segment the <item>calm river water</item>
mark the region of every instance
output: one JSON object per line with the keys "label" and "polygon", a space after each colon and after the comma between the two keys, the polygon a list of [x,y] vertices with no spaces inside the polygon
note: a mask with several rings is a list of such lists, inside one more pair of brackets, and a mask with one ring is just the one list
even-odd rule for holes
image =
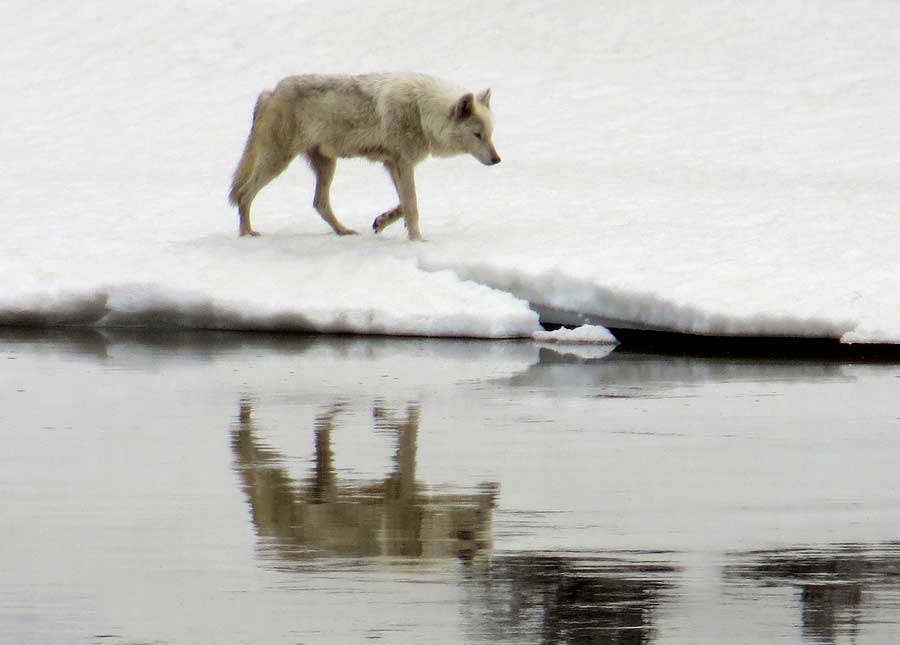
{"label": "calm river water", "polygon": [[573,643],[894,643],[900,641],[900,365],[666,357],[531,343],[332,338],[218,333],[4,332],[0,340],[0,643],[22,644]]}

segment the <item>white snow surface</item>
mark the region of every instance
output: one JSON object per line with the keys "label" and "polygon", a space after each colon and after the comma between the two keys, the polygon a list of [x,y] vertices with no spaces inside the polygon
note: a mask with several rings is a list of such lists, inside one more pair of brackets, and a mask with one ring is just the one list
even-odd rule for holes
{"label": "white snow surface", "polygon": [[[7,0],[0,23],[0,102],[2,106],[0,195],[0,323],[165,326],[484,337],[530,337],[539,327],[530,304],[694,333],[834,337],[849,342],[900,342],[900,5],[892,2],[812,3],[751,0],[546,3],[530,0],[411,3],[406,1],[132,2]],[[373,218],[397,203],[388,176],[378,165],[341,160],[331,195],[340,219],[363,234],[338,239],[314,212],[312,173],[299,160],[258,196],[252,218],[262,237],[238,240],[236,211],[226,201],[231,175],[243,147],[256,95],[289,74],[420,70],[477,90],[492,87],[496,144],[504,162],[488,169],[471,158],[425,161],[416,175],[425,244],[408,243],[400,223],[377,237],[369,229]]]}

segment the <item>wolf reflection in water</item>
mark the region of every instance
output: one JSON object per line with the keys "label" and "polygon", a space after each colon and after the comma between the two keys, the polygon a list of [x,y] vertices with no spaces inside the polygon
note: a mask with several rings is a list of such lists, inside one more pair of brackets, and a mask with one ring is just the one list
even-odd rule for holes
{"label": "wolf reflection in water", "polygon": [[332,445],[332,432],[343,405],[336,403],[317,416],[314,429],[315,453],[313,472],[305,481],[295,481],[284,466],[286,460],[277,450],[259,441],[252,417],[252,403],[243,399],[232,435],[232,448],[258,536],[270,540],[280,558],[299,560],[322,556],[364,557],[395,556],[432,558],[451,557],[470,559],[489,552],[492,514],[498,487],[495,483],[483,483],[477,492],[466,494],[431,494],[416,479],[416,461],[419,408],[411,403],[399,417],[377,405],[373,407],[374,426],[395,435],[397,444],[392,471],[382,480],[339,480]]}
{"label": "wolf reflection in water", "polygon": [[900,542],[866,544],[851,543],[814,547],[797,547],[779,550],[763,550],[732,554],[735,561],[724,568],[726,582],[740,586],[751,583],[757,587],[793,589],[801,611],[799,625],[805,641],[827,645],[843,642],[862,642],[867,624],[878,621],[887,624],[897,619],[885,620],[886,616],[896,617],[900,568]]}
{"label": "wolf reflection in water", "polygon": [[374,404],[372,417],[375,427],[397,438],[392,470],[381,480],[339,480],[332,445],[332,433],[344,406],[334,403],[317,416],[314,425],[314,463],[311,474],[300,482],[289,475],[283,454],[261,441],[252,418],[252,404],[244,399],[230,436],[235,464],[248,499],[254,527],[263,546],[263,555],[275,556],[279,568],[320,558],[394,556],[413,558],[456,558],[466,563],[460,583],[465,597],[463,612],[474,634],[498,642],[588,643],[651,643],[655,637],[654,618],[678,570],[660,561],[664,554],[649,554],[635,562],[605,555],[570,557],[547,553],[491,555],[492,520],[499,489],[498,483],[482,483],[476,492],[465,494],[432,494],[415,478],[419,409],[414,403],[398,414]]}

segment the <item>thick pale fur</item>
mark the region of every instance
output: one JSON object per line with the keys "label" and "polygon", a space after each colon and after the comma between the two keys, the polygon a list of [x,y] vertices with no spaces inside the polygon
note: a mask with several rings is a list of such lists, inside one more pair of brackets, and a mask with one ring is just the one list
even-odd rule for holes
{"label": "thick pale fur", "polygon": [[398,194],[400,205],[375,219],[372,227],[376,233],[403,217],[411,241],[420,239],[413,167],[429,155],[442,156],[470,154],[487,166],[501,161],[491,139],[493,127],[490,106],[490,89],[474,96],[430,76],[411,74],[371,74],[359,76],[328,76],[310,75],[286,77],[275,88],[260,95],[255,106],[252,126],[242,157],[234,174],[229,200],[239,209],[239,235],[257,235],[250,225],[250,207],[257,193],[284,170],[296,156],[305,155],[317,177],[313,206],[338,235],[356,233],[338,221],[330,205],[330,189],[337,158],[360,157],[383,163],[390,175]]}

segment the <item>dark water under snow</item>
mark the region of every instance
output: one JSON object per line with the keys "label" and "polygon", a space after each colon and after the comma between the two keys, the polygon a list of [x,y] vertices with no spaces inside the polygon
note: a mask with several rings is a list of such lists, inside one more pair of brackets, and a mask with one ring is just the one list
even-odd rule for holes
{"label": "dark water under snow", "polygon": [[174,644],[181,643],[893,643],[900,633],[900,365],[666,357],[506,342],[318,338],[212,333],[32,332],[2,330],[0,343],[0,643]]}

